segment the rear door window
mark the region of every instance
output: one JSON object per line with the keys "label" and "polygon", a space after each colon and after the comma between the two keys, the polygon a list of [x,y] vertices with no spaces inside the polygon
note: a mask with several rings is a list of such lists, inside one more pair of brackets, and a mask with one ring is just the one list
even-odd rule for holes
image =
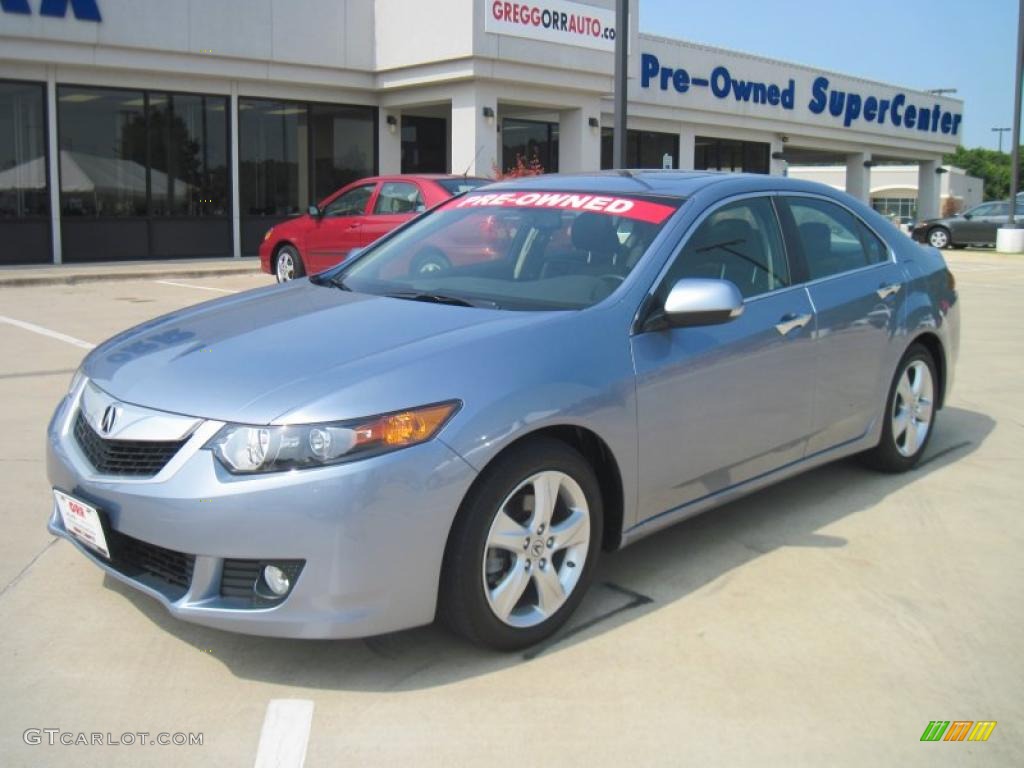
{"label": "rear door window", "polygon": [[406,182],[384,182],[374,206],[374,215],[411,214],[424,211],[425,207],[422,195],[417,185]]}
{"label": "rear door window", "polygon": [[784,198],[796,227],[796,244],[801,250],[805,259],[810,280],[816,280],[847,272],[885,261],[888,257],[888,249],[859,219],[846,209],[836,204],[818,198],[804,197],[790,197]]}

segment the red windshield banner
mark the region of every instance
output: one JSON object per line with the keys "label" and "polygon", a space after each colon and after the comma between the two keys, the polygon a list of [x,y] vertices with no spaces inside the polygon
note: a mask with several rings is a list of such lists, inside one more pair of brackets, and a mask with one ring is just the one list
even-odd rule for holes
{"label": "red windshield banner", "polygon": [[511,207],[576,210],[628,218],[660,225],[677,209],[673,206],[634,198],[595,194],[552,192],[516,192],[490,193],[478,192],[456,198],[446,204],[444,208]]}

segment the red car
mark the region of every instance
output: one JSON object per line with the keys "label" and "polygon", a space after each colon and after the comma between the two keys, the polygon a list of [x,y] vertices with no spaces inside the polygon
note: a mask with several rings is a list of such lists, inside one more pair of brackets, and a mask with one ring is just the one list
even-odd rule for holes
{"label": "red car", "polygon": [[[308,213],[278,224],[267,231],[259,249],[262,271],[275,275],[280,282],[325,270],[344,260],[352,250],[364,247],[421,212],[457,194],[490,183],[490,179],[450,175],[429,174],[370,177],[353,182],[310,208]],[[447,262],[432,263],[431,259],[445,259],[442,254],[426,252],[419,257],[424,263],[413,266],[418,272],[448,267]]]}

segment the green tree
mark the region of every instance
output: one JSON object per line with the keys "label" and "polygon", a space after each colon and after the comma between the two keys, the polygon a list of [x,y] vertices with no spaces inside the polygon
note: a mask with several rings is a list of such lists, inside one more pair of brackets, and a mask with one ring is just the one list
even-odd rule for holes
{"label": "green tree", "polygon": [[[998,200],[1008,198],[1010,193],[1011,159],[1009,154],[982,148],[965,149],[962,145],[954,152],[944,156],[944,163],[962,168],[970,175],[984,179],[984,200]],[[1020,182],[1017,189],[1021,189]]]}

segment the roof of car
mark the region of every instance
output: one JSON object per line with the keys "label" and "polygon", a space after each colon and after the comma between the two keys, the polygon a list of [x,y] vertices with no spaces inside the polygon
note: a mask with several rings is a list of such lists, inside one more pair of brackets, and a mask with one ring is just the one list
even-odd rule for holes
{"label": "roof of car", "polygon": [[843,194],[833,188],[816,182],[800,180],[776,175],[714,171],[696,171],[626,169],[574,174],[555,174],[509,179],[489,185],[488,190],[521,190],[526,188],[550,191],[598,191],[608,194],[633,195],[663,195],[687,198],[711,186],[721,186],[723,194],[777,190],[805,191],[834,196]]}
{"label": "roof of car", "polygon": [[364,182],[369,181],[410,179],[433,180],[460,179],[466,178],[474,180],[491,181],[485,177],[473,176],[465,176],[458,174],[424,173],[411,173],[407,174],[394,174],[373,176],[364,178],[360,180]]}
{"label": "roof of car", "polygon": [[699,189],[720,181],[742,177],[756,177],[756,174],[729,174],[718,172],[635,169],[631,170],[613,170],[575,174],[557,174],[509,179],[494,184],[503,188],[526,187],[555,190],[572,188],[583,189],[599,189],[610,193],[627,194],[661,194],[689,196]]}

